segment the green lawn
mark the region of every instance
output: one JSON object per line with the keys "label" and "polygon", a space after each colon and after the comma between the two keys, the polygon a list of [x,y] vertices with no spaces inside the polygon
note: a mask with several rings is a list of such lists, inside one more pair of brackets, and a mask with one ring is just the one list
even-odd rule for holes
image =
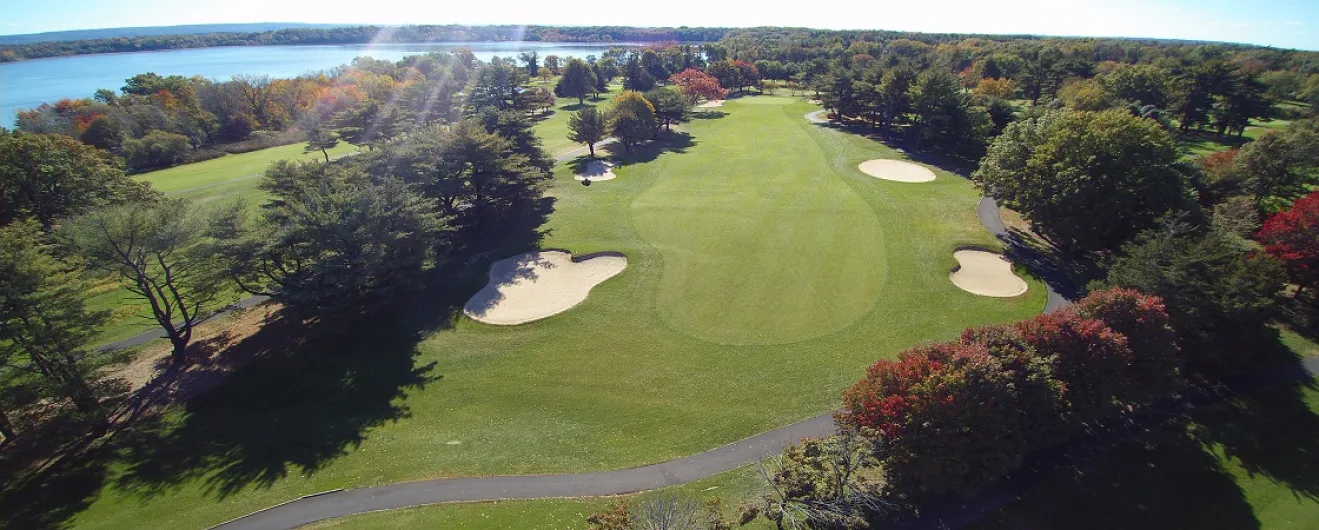
{"label": "green lawn", "polygon": [[475,272],[479,281],[435,295],[417,306],[256,362],[154,426],[115,438],[116,446],[63,482],[48,481],[68,498],[61,511],[36,503],[21,504],[49,518],[71,513],[74,528],[202,527],[308,493],[435,477],[618,469],[689,455],[830,410],[870,363],[921,343],[954,338],[967,326],[1020,319],[1040,312],[1046,300],[1042,284],[1030,278],[1030,293],[1015,299],[982,298],[963,292],[949,282],[953,251],[963,245],[999,246],[974,216],[979,194],[968,180],[940,171],[934,183],[914,185],[877,180],[855,170],[859,161],[900,155],[871,140],[810,124],[801,117],[816,107],[787,98],[749,96],[689,124],[666,152],[643,148],[614,171],[620,178],[585,187],[560,165],[550,194],[557,201],[543,246],[577,252],[620,251],[630,258],[627,271],[595,288],[585,303],[563,314],[519,327],[486,326],[464,319],[447,326],[443,317],[484,283],[484,267]]}
{"label": "green lawn", "polygon": [[[324,159],[321,152],[304,153],[304,144],[292,144],[245,153],[227,155],[219,158],[142,174],[134,177],[148,183],[171,198],[186,198],[203,207],[244,199],[254,206],[265,202],[267,195],[256,187],[259,178],[271,163],[278,160],[303,159]],[[128,338],[158,326],[150,317],[150,306],[144,301],[119,288],[116,280],[99,283],[87,301],[89,309],[97,311],[110,311],[110,318],[92,342],[102,344]],[[331,158],[355,152],[356,147],[343,143],[330,151]],[[223,297],[222,303],[229,303],[243,297],[238,293],[231,293]]]}
{"label": "green lawn", "polygon": [[[535,126],[535,132],[542,141],[544,149],[552,156],[559,156],[585,146],[581,144],[574,143],[567,139],[568,131],[568,119],[572,113],[585,107],[596,106],[603,110],[608,103],[622,91],[622,84],[615,84],[610,86],[609,92],[601,93],[599,102],[587,97],[583,103],[579,105],[577,98],[558,98],[556,105],[552,113],[538,121]],[[548,88],[553,89],[553,84],[548,84]]]}

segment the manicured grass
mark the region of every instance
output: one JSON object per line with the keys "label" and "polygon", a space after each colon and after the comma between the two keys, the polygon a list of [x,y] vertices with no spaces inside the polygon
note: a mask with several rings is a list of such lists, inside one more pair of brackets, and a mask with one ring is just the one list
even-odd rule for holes
{"label": "manicured grass", "polygon": [[[298,143],[239,154],[233,154],[193,164],[183,165],[138,175],[138,179],[149,183],[156,189],[171,197],[189,199],[198,204],[221,203],[243,198],[254,206],[264,202],[267,196],[255,187],[257,182],[271,163],[280,160],[324,160],[321,151],[305,152],[305,144]],[[357,147],[341,142],[337,147],[328,151],[332,158],[355,152]]]}
{"label": "manicured grass", "polygon": [[[579,252],[620,251],[630,259],[627,271],[595,288],[585,303],[561,315],[515,327],[485,326],[462,318],[450,325],[444,317],[484,283],[484,267],[467,283],[338,334],[259,360],[156,425],[119,438],[118,453],[107,452],[91,483],[75,508],[74,526],[86,528],[202,527],[308,493],[435,477],[618,469],[689,455],[830,410],[869,364],[920,343],[953,338],[967,326],[1025,318],[1042,310],[1045,290],[1032,278],[1027,296],[995,300],[964,293],[949,282],[953,251],[962,245],[999,246],[975,219],[978,194],[970,182],[940,170],[934,183],[914,185],[877,180],[855,170],[864,159],[900,156],[874,141],[807,123],[801,116],[817,108],[788,98],[760,97],[730,101],[722,110],[687,124],[663,152],[649,146],[626,158],[615,180],[584,187],[561,165],[550,193],[556,202],[542,246]],[[684,315],[685,310],[719,319],[737,331],[727,334]],[[800,303],[836,314],[814,314]]]}
{"label": "manicured grass", "polygon": [[[567,140],[568,130],[568,121],[571,114],[585,107],[597,107],[603,111],[608,107],[608,103],[622,91],[622,84],[614,84],[609,87],[609,91],[600,95],[600,101],[589,97],[579,104],[577,98],[558,98],[556,105],[552,113],[536,122],[535,129],[537,136],[541,138],[543,147],[552,156],[559,156],[585,146]],[[553,90],[552,83],[546,86]]]}
{"label": "manicured grass", "polygon": [[[1189,427],[1170,426],[1151,435],[1126,440],[1092,458],[1082,459],[1075,468],[1052,473],[1014,502],[968,528],[973,530],[1005,528],[1136,529],[1193,528],[1253,529],[1319,529],[1319,380],[1309,380],[1246,396],[1192,412]],[[1295,334],[1285,333],[1282,342],[1298,354],[1319,355],[1319,347]]]}

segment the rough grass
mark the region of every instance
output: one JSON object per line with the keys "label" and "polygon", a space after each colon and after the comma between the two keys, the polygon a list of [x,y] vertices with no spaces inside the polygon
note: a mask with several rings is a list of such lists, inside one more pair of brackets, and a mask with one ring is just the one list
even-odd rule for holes
{"label": "rough grass", "polygon": [[[400,313],[423,324],[385,315],[339,335],[284,350],[233,375],[229,382],[126,440],[62,492],[86,492],[66,503],[76,528],[202,527],[308,493],[446,476],[592,471],[630,467],[689,455],[828,411],[870,363],[920,343],[953,338],[965,327],[1024,318],[1042,310],[1045,290],[1032,278],[1027,296],[993,300],[964,293],[949,282],[953,250],[964,245],[998,246],[976,221],[977,192],[970,182],[939,170],[935,183],[910,185],[866,177],[855,169],[860,160],[898,155],[874,141],[807,123],[801,116],[815,107],[780,97],[736,99],[669,138],[665,150],[649,145],[624,158],[616,179],[587,187],[574,180],[568,165],[559,166],[550,194],[557,200],[544,245],[580,253],[619,251],[629,255],[629,269],[595,288],[586,302],[571,311],[523,326],[497,328],[462,319],[444,331],[443,307],[456,307],[484,283],[484,276]],[[685,311],[719,316],[720,308],[756,315],[722,315],[751,346],[706,340],[717,331],[676,314]],[[705,188],[720,198],[685,205],[667,195],[691,197]],[[840,315],[814,315],[801,304],[838,305]],[[814,300],[800,290],[819,281],[821,298],[842,297],[842,301]],[[707,268],[682,254],[696,250],[713,260]],[[845,285],[867,285],[864,298],[838,289]],[[819,256],[834,256],[850,265],[840,270]],[[666,236],[664,229],[688,230],[688,238]],[[769,271],[764,259],[790,270]],[[833,228],[826,212],[838,212]]]}

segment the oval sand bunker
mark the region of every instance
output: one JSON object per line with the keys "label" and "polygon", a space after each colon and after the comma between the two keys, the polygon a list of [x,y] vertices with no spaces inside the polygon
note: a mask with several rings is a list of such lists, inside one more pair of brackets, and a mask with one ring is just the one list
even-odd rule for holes
{"label": "oval sand bunker", "polygon": [[905,161],[886,159],[876,159],[863,162],[858,166],[859,170],[873,177],[892,181],[916,183],[933,181],[936,177],[932,171],[920,165]]}
{"label": "oval sand bunker", "polygon": [[1014,297],[1025,293],[1028,288],[1027,283],[1013,273],[1010,262],[1004,256],[994,253],[975,250],[961,250],[953,253],[960,266],[950,276],[953,283],[963,290],[982,296],[997,297]]}
{"label": "oval sand bunker", "polygon": [[586,164],[585,172],[575,175],[575,179],[579,181],[589,180],[593,182],[596,181],[605,181],[614,179],[616,176],[612,170],[614,166],[612,163],[601,160],[592,160]]}
{"label": "oval sand bunker", "polygon": [[516,325],[548,317],[570,309],[584,301],[594,286],[623,271],[628,263],[626,257],[619,254],[594,255],[575,261],[569,253],[560,251],[543,251],[526,253],[497,261],[491,265],[489,282],[471,298],[464,308],[464,313],[473,319],[484,323],[498,325]]}

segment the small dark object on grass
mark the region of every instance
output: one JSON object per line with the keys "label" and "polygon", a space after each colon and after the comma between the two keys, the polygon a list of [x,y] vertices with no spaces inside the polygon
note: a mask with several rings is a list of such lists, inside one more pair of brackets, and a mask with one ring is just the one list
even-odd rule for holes
{"label": "small dark object on grass", "polygon": [[585,186],[590,186],[591,184],[591,180],[588,178],[586,178],[582,180],[582,185]]}

